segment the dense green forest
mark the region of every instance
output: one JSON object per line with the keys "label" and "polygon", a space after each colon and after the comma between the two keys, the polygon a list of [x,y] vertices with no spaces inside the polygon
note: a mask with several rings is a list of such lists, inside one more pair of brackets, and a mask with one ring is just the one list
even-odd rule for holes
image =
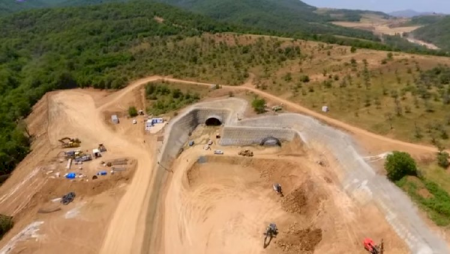
{"label": "dense green forest", "polygon": [[46,8],[58,7],[73,6],[81,6],[86,5],[106,3],[119,2],[125,2],[129,0],[24,0],[20,1],[16,0],[0,1],[0,16],[22,11],[33,9]]}
{"label": "dense green forest", "polygon": [[242,0],[238,1],[232,0],[158,0],[158,1],[170,4],[211,17],[217,20],[222,21],[281,32],[297,33],[306,35],[313,34],[324,34],[339,35],[376,41],[380,40],[370,32],[336,26],[329,23],[334,20],[327,14],[320,14],[316,13],[317,8],[314,7],[297,0]]}
{"label": "dense green forest", "polygon": [[[338,40],[335,36],[350,38],[355,38],[367,40],[374,42],[382,42],[388,46],[383,48],[386,50],[398,50],[418,53],[419,52],[428,52],[432,54],[441,54],[438,52],[432,52],[421,46],[408,42],[405,38],[384,35],[383,41],[371,32],[337,26],[330,22],[343,19],[359,20],[363,13],[367,13],[376,14],[388,18],[388,15],[380,12],[352,11],[353,10],[333,10],[323,11],[298,0],[242,0],[238,1],[232,0],[155,0],[173,5],[201,14],[208,16],[216,20],[227,22],[234,24],[274,31],[280,33],[287,37],[293,37],[311,40],[318,40],[330,43],[335,43],[349,45],[348,40]],[[358,47],[379,48],[376,44],[365,45],[360,41]]]}
{"label": "dense green forest", "polygon": [[420,28],[414,31],[413,34],[415,37],[424,41],[434,44],[440,48],[445,50],[450,51],[450,16],[446,16],[438,21]]}
{"label": "dense green forest", "polygon": [[385,19],[389,19],[390,17],[388,14],[381,12],[374,11],[360,10],[336,9],[319,9],[318,13],[323,13],[329,15],[330,19],[333,21],[343,21],[354,22],[358,22],[362,19],[364,15],[376,15],[380,17]]}
{"label": "dense green forest", "polygon": [[[387,14],[380,12],[335,9],[323,11],[298,0],[243,0],[239,1],[227,0],[140,0],[146,2],[157,1],[173,5],[208,16],[219,21],[260,29],[286,37],[291,37],[335,43],[377,49],[381,41],[379,37],[367,31],[336,26],[329,22],[336,21],[357,21],[365,14],[374,14],[388,18]],[[115,2],[133,2],[138,0],[43,0],[8,3],[10,11],[2,13],[4,14],[25,9],[51,7],[78,6],[101,4]],[[426,49],[411,43],[402,38],[384,38],[383,43],[390,46],[382,48],[386,50],[392,49],[413,52],[426,51]],[[357,38],[367,40],[378,43],[363,43],[354,39]],[[340,36],[339,41],[334,35]]]}
{"label": "dense green forest", "polygon": [[[0,124],[0,174],[6,174],[13,170],[16,164],[22,160],[29,151],[29,138],[24,134],[25,127],[21,119],[30,113],[32,106],[49,90],[91,86],[99,88],[121,88],[131,79],[154,73],[166,74],[170,71],[175,59],[181,61],[173,56],[162,58],[157,58],[167,46],[168,38],[179,40],[200,35],[204,32],[226,32],[239,30],[231,26],[217,23],[207,18],[185,12],[166,5],[154,3],[134,3],[132,4],[109,4],[79,8],[35,10],[9,16],[0,20],[0,97],[0,116],[2,120]],[[147,52],[156,56],[145,66],[136,63],[137,56],[130,50],[146,40],[155,47]],[[162,23],[156,21],[155,16],[165,19]],[[185,52],[185,58],[190,55]],[[194,49],[191,54],[196,54]]]}

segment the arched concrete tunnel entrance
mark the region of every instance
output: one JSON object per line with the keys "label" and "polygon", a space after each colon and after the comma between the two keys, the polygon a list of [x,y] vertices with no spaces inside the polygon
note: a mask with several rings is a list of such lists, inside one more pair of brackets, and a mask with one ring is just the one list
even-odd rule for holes
{"label": "arched concrete tunnel entrance", "polygon": [[264,138],[261,142],[260,145],[265,146],[281,146],[281,141],[278,139],[274,137],[270,137],[272,136]]}
{"label": "arched concrete tunnel entrance", "polygon": [[222,125],[222,121],[221,117],[215,116],[211,116],[206,119],[205,124],[207,126],[218,126]]}

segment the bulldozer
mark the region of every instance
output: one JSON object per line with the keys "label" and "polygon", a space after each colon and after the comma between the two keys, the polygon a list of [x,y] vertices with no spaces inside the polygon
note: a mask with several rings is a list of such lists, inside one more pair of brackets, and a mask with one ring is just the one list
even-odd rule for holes
{"label": "bulldozer", "polygon": [[252,151],[247,149],[248,150],[243,150],[238,153],[238,155],[244,156],[247,157],[253,157],[253,153]]}
{"label": "bulldozer", "polygon": [[59,141],[61,144],[62,148],[72,148],[79,147],[81,143],[81,142],[78,138],[74,138],[74,139],[67,137],[65,137],[59,140]]}
{"label": "bulldozer", "polygon": [[369,253],[374,254],[383,254],[384,250],[384,244],[382,239],[381,242],[379,245],[375,245],[374,241],[372,239],[368,238],[367,238],[363,240],[364,247]]}

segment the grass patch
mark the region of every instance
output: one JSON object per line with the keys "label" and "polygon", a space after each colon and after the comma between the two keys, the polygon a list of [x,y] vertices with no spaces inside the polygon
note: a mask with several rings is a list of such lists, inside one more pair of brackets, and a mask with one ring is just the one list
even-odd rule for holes
{"label": "grass patch", "polygon": [[435,222],[439,226],[446,226],[450,225],[450,196],[446,190],[441,187],[436,183],[426,179],[422,178],[407,176],[396,182],[396,185],[408,193],[410,197],[426,211],[430,219]]}
{"label": "grass patch", "polygon": [[145,90],[146,98],[150,101],[150,105],[147,109],[147,113],[155,115],[159,115],[174,111],[193,103],[199,101],[208,91],[207,89],[198,87],[195,89],[186,85],[182,84],[169,83],[165,82],[158,82],[154,83],[150,83],[146,85]]}

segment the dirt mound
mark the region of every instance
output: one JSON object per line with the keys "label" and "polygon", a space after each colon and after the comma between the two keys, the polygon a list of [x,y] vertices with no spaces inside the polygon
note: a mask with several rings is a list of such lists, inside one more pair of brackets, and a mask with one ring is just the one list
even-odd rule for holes
{"label": "dirt mound", "polygon": [[322,230],[318,229],[306,228],[308,229],[298,230],[288,234],[287,233],[285,238],[281,239],[276,242],[277,246],[282,250],[287,253],[313,253],[317,245],[321,242],[322,238]]}
{"label": "dirt mound", "polygon": [[319,209],[321,201],[325,198],[321,193],[320,188],[311,181],[307,181],[298,188],[289,193],[283,198],[281,202],[282,204],[282,208],[286,211],[290,213],[305,215],[310,215],[317,212]]}

